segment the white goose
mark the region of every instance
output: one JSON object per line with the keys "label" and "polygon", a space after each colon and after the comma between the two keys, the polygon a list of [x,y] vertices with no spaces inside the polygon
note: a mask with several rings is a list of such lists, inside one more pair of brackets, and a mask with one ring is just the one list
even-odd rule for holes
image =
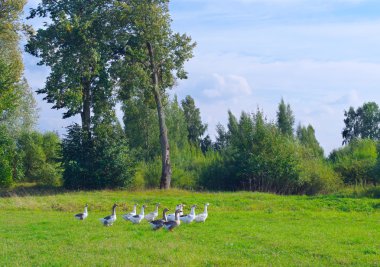
{"label": "white goose", "polygon": [[88,214],[87,207],[88,209],[88,204],[86,204],[84,208],[84,212],[82,213],[81,213],[74,215],[75,218],[79,220],[83,220],[87,218]]}
{"label": "white goose", "polygon": [[150,222],[150,226],[151,225],[153,230],[157,230],[163,227],[165,222],[167,221],[167,219],[166,212],[169,211],[166,207],[163,211],[163,218],[159,220],[155,220]]}
{"label": "white goose", "polygon": [[157,203],[156,206],[155,211],[150,213],[146,215],[145,216],[144,218],[149,222],[153,221],[158,215],[158,209],[160,205],[160,203]]}
{"label": "white goose", "polygon": [[141,209],[141,211],[139,215],[135,215],[129,218],[130,221],[135,224],[138,224],[143,220],[144,216],[144,210],[146,207],[144,204]]}
{"label": "white goose", "polygon": [[103,224],[105,226],[111,226],[116,220],[116,207],[119,205],[115,204],[114,204],[112,208],[112,215],[110,215],[100,219],[100,220]]}
{"label": "white goose", "polygon": [[[183,209],[184,205],[182,204],[178,204],[175,209],[176,211],[179,210],[179,216],[183,215]],[[171,214],[168,214],[167,216],[167,220],[170,221],[175,221],[175,213]]]}
{"label": "white goose", "polygon": [[179,226],[180,224],[179,215],[180,211],[179,209],[175,211],[175,219],[174,221],[170,221],[164,222],[164,228],[170,231],[171,231],[175,228]]}
{"label": "white goose", "polygon": [[136,210],[137,204],[134,204],[133,211],[129,213],[122,215],[123,219],[128,220],[133,216],[136,215]]}
{"label": "white goose", "polygon": [[204,212],[200,214],[199,214],[195,217],[195,221],[198,222],[205,222],[208,216],[208,213],[207,208],[209,205],[209,203],[206,203],[204,207]]}
{"label": "white goose", "polygon": [[184,215],[180,216],[180,220],[185,223],[190,223],[194,220],[196,216],[195,213],[195,208],[198,206],[194,205],[191,208],[191,210],[189,214],[188,215]]}

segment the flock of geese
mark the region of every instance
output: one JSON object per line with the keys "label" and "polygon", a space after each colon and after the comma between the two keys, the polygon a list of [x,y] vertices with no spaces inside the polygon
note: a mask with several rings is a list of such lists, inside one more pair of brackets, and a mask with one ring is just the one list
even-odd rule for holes
{"label": "flock of geese", "polygon": [[[190,213],[185,215],[183,213],[183,209],[185,205],[181,204],[177,205],[174,213],[168,214],[169,209],[165,208],[163,211],[162,219],[154,220],[158,217],[160,204],[158,202],[154,211],[148,214],[145,214],[146,205],[142,205],[140,214],[136,213],[137,204],[134,204],[133,211],[127,214],[122,215],[123,219],[131,222],[134,224],[139,224],[144,219],[148,221],[154,231],[163,228],[164,228],[170,231],[179,226],[182,222],[186,223],[197,222],[205,222],[208,216],[208,212],[207,210],[209,203],[204,204],[204,212],[196,215],[195,212],[197,205],[192,205],[191,208]],[[112,214],[100,219],[101,223],[105,226],[111,226],[116,220],[116,210],[117,204],[114,204],[112,208]],[[88,204],[86,204],[84,208],[84,212],[74,215],[75,218],[79,220],[85,220],[88,216]]]}

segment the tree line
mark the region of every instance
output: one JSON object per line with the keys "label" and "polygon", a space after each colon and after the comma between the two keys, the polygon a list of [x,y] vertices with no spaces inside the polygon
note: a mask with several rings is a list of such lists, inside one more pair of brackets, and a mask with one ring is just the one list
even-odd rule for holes
{"label": "tree line", "polygon": [[[189,189],[230,190],[255,190],[289,194],[312,194],[333,192],[345,184],[376,184],[380,167],[378,147],[380,112],[376,103],[366,103],[356,110],[351,107],[345,114],[345,128],[342,133],[345,146],[333,151],[327,158],[317,140],[313,126],[295,125],[295,119],[290,105],[281,100],[275,121],[268,120],[261,109],[253,113],[242,112],[239,118],[229,112],[227,125],[217,125],[215,141],[206,135],[207,125],[201,121],[200,111],[191,95],[179,101],[176,96],[170,97],[169,90],[175,86],[176,80],[188,78],[183,64],[192,58],[195,44],[188,35],[172,32],[168,0],[86,1],[82,0],[44,1],[30,11],[29,19],[40,17],[47,19],[45,27],[34,31],[20,22],[20,17],[25,1],[17,0],[1,3],[0,12],[0,116],[0,187],[8,187],[17,182],[34,182],[46,185],[63,186],[69,189],[133,188],[167,188],[171,186]],[[39,65],[48,66],[51,70],[44,87],[37,91],[54,108],[64,110],[63,119],[79,115],[82,123],[69,126],[63,139],[53,132],[41,133],[35,130],[38,111],[31,91],[23,75],[23,67],[18,42],[23,31],[28,37],[26,51],[40,59]],[[121,104],[123,114],[122,124],[116,116],[116,104]]]}

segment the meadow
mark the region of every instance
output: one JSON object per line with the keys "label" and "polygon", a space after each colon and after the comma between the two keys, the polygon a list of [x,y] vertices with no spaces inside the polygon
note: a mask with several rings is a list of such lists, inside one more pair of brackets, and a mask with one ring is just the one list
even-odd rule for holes
{"label": "meadow", "polygon": [[[153,190],[139,192],[117,191],[71,192],[52,192],[38,195],[14,193],[9,196],[0,198],[0,266],[132,266],[145,265],[220,266],[334,266],[338,265],[361,266],[380,266],[380,199],[356,198],[341,195],[319,196],[281,196],[270,194],[245,192],[223,193],[201,193],[177,190],[163,191]],[[203,204],[209,201],[209,217],[205,223],[182,225],[171,233],[163,230],[153,232],[146,221],[139,225],[134,225],[123,220],[121,215],[131,210],[134,202],[148,205],[147,212],[153,211],[155,202],[161,202],[161,208],[166,207],[172,210],[180,202],[187,204],[186,212],[191,204],[198,204],[197,213],[203,211]],[[98,219],[111,214],[111,207],[114,202],[119,204],[117,211],[118,218],[112,227],[103,227]],[[89,217],[84,221],[76,221],[72,215],[82,211],[85,203],[89,203]]]}

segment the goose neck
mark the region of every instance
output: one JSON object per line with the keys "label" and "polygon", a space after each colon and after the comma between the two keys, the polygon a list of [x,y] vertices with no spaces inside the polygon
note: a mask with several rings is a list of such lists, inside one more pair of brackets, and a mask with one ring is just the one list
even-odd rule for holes
{"label": "goose neck", "polygon": [[195,214],[195,207],[192,207],[191,210],[190,214],[193,215]]}
{"label": "goose neck", "polygon": [[205,205],[204,209],[204,213],[207,213],[207,205]]}
{"label": "goose neck", "polygon": [[144,206],[143,208],[142,206],[140,215],[142,215],[143,217],[144,213]]}

